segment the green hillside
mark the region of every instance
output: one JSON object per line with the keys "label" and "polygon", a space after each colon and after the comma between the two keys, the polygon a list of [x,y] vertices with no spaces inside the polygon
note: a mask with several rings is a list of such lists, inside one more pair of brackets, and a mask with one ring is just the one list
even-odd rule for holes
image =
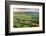
{"label": "green hillside", "polygon": [[20,13],[22,14],[18,13],[14,13],[13,22],[15,28],[24,27],[38,27],[39,25],[39,14],[37,12],[36,14],[32,13]]}

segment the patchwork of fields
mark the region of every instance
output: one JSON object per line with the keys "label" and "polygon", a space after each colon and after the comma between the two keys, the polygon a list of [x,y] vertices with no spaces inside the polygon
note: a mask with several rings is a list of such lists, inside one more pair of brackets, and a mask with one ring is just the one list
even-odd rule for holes
{"label": "patchwork of fields", "polygon": [[38,27],[39,25],[39,12],[14,12],[13,15],[13,27],[17,28],[26,27]]}

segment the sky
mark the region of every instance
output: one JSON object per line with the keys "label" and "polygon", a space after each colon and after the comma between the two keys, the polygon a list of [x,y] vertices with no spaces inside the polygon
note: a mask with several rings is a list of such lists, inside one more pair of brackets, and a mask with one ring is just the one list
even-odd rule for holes
{"label": "sky", "polygon": [[[39,11],[39,8],[31,8],[34,7],[34,6],[31,6],[27,5],[29,6],[23,5],[15,5],[15,8],[14,6],[13,11],[17,11],[15,12],[21,11],[19,12],[26,11],[37,12]],[[35,6],[35,7],[36,7],[37,6]]]}

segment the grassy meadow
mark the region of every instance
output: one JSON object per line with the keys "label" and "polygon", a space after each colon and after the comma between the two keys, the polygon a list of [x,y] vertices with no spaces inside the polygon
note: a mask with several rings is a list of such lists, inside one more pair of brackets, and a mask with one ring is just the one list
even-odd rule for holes
{"label": "grassy meadow", "polygon": [[16,28],[28,27],[38,27],[39,25],[39,12],[14,12],[13,15],[13,27]]}

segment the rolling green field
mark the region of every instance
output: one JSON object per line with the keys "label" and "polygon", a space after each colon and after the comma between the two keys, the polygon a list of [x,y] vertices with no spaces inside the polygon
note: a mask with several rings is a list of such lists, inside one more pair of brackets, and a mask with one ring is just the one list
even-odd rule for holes
{"label": "rolling green field", "polygon": [[28,27],[38,27],[39,25],[39,13],[37,12],[14,12],[13,15],[14,13],[13,18],[13,27],[16,28]]}

